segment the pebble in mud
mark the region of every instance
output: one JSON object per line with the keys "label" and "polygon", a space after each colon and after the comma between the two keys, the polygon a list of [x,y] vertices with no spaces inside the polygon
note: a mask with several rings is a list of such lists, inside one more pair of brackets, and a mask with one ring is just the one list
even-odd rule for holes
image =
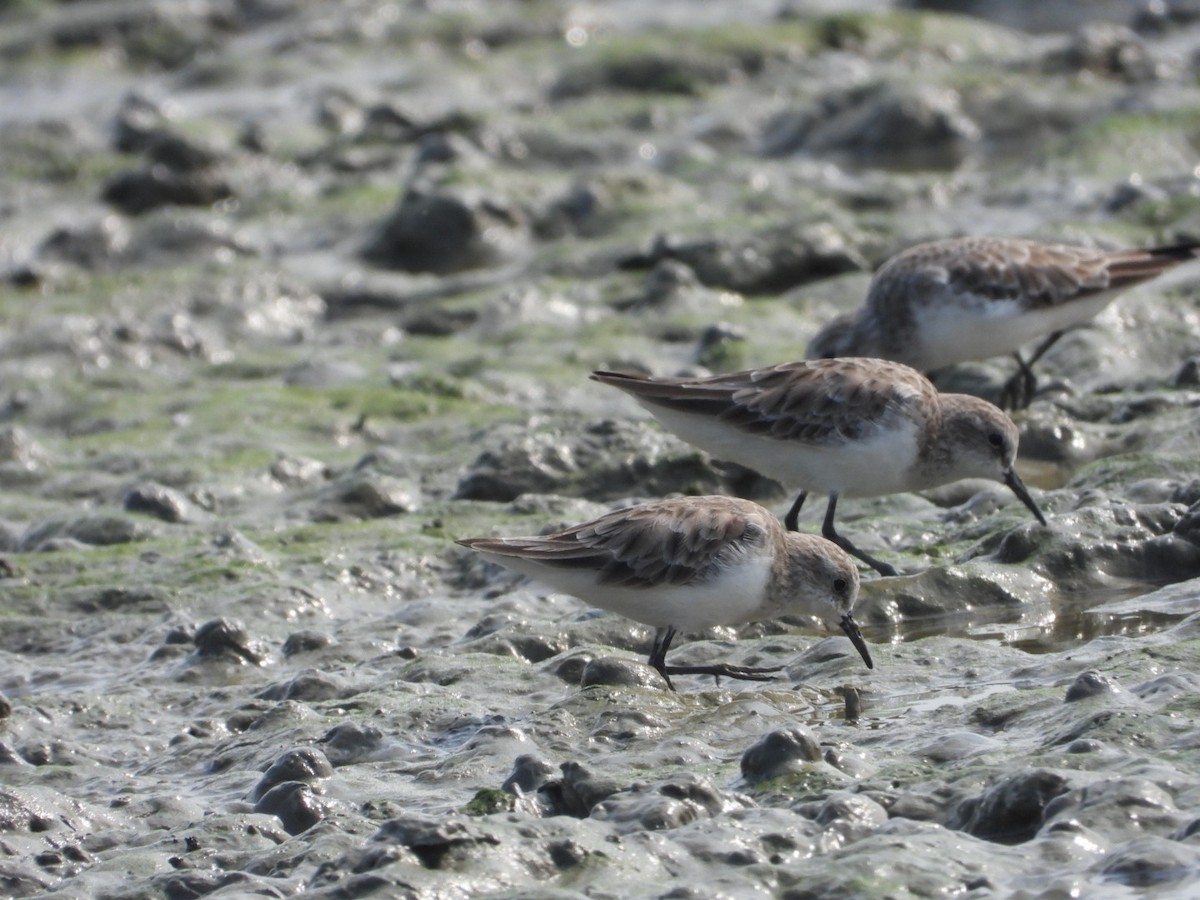
{"label": "pebble in mud", "polygon": [[302,833],[322,820],[329,813],[328,804],[322,800],[308,783],[295,781],[287,781],[273,787],[256,801],[254,811],[276,816],[289,834],[294,835]]}
{"label": "pebble in mud", "polygon": [[258,800],[274,787],[286,782],[302,782],[308,784],[314,784],[334,776],[334,770],[328,759],[321,750],[314,748],[299,748],[287,752],[278,757],[265,772],[252,791],[251,799]]}
{"label": "pebble in mud", "polygon": [[1061,774],[1047,770],[1032,770],[1004,778],[988,787],[983,793],[960,804],[949,827],[962,829],[979,838],[1006,844],[1022,843],[1032,838],[1041,826],[1049,804],[1070,789],[1070,784]]}
{"label": "pebble in mud", "polygon": [[1119,684],[1113,678],[1093,669],[1084,672],[1077,676],[1068,689],[1064,699],[1068,703],[1104,695],[1118,693],[1120,689]]}
{"label": "pebble in mud", "polygon": [[610,823],[618,833],[674,829],[701,818],[709,818],[736,808],[747,808],[753,804],[748,798],[720,791],[706,780],[690,773],[684,773],[653,784],[637,784],[615,793],[596,804],[591,813],[592,818]]}
{"label": "pebble in mud", "polygon": [[306,629],[292,633],[287,637],[282,646],[281,651],[285,657],[291,657],[296,655],[315,652],[333,646],[336,642],[331,635],[319,631]]}
{"label": "pebble in mud", "polygon": [[263,653],[259,650],[242,623],[222,617],[204,623],[197,628],[193,638],[196,649],[195,656],[200,659],[226,658],[257,665],[264,661]]}
{"label": "pebble in mud", "polygon": [[631,421],[606,420],[577,429],[558,429],[531,433],[527,428],[504,424],[489,429],[477,442],[486,449],[475,459],[459,483],[454,498],[505,502],[522,495],[551,493],[582,496],[594,501],[613,500],[631,496],[657,497],[675,492],[720,492],[724,477],[703,455],[672,436]]}
{"label": "pebble in mud", "polygon": [[497,265],[512,260],[526,239],[525,226],[520,215],[499,198],[458,196],[411,189],[405,193],[399,206],[378,228],[376,233],[362,251],[363,258],[375,265],[405,271],[444,274]]}
{"label": "pebble in mud", "polygon": [[745,751],[741,759],[741,773],[749,782],[775,778],[781,775],[802,771],[805,764],[819,762],[823,759],[821,748],[814,734],[808,729],[801,726],[794,727],[769,733]]}
{"label": "pebble in mud", "polygon": [[133,487],[126,495],[123,502],[124,508],[131,512],[143,513],[170,523],[178,523],[202,521],[208,518],[207,514],[180,492],[172,488],[153,482],[144,482]]}
{"label": "pebble in mud", "polygon": [[583,668],[579,683],[583,687],[598,685],[640,687],[663,687],[664,683],[659,675],[647,666],[635,661],[609,656],[601,656],[588,661]]}
{"label": "pebble in mud", "polygon": [[532,754],[522,754],[515,759],[512,771],[501,786],[502,790],[512,793],[519,791],[527,794],[537,790],[557,777],[559,769],[547,761]]}
{"label": "pebble in mud", "polygon": [[345,765],[370,756],[384,745],[384,733],[376,726],[358,722],[347,722],[335,726],[319,739],[331,764],[336,766]]}

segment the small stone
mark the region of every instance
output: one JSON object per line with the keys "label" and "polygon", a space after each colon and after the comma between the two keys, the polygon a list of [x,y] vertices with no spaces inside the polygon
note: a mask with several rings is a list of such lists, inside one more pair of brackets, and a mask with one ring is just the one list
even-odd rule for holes
{"label": "small stone", "polygon": [[143,169],[125,171],[114,176],[103,188],[101,199],[129,215],[140,215],[165,206],[210,206],[232,196],[232,188],[223,181],[206,175],[194,173],[176,173],[161,165]]}
{"label": "small stone", "polygon": [[1065,697],[1065,702],[1069,703],[1102,695],[1118,693],[1120,689],[1118,684],[1111,678],[1093,669],[1084,672],[1077,676],[1067,691]]}
{"label": "small stone", "polygon": [[273,815],[280,819],[284,829],[291,835],[298,835],[320,822],[328,813],[327,807],[317,796],[310,785],[302,782],[289,781],[274,786],[257,801],[254,808],[255,812]]}
{"label": "small stone", "polygon": [[584,687],[599,685],[643,687],[662,686],[663,682],[658,673],[644,665],[617,657],[606,656],[593,659],[587,662],[582,671],[580,684]]}
{"label": "small stone", "polygon": [[819,743],[811,731],[799,725],[792,728],[771,732],[747,749],[741,759],[742,776],[751,781],[765,780],[803,770],[804,764],[819,762],[823,758]]}
{"label": "small stone", "polygon": [[310,784],[332,777],[334,770],[328,759],[322,751],[316,748],[307,747],[288,751],[277,758],[266,771],[253,790],[251,799],[258,800],[274,787],[286,782],[302,782]]}
{"label": "small stone", "polygon": [[242,623],[224,618],[219,618],[202,624],[197,630],[194,637],[197,657],[206,658],[231,657],[256,665],[261,664],[263,658],[254,648],[248,633]]}
{"label": "small stone", "polygon": [[1041,825],[1047,808],[1053,799],[1067,792],[1070,787],[1066,779],[1057,773],[1045,770],[1032,770],[1011,776],[991,785],[978,797],[963,802],[959,807],[950,825],[983,839],[1005,844],[1019,844],[1034,837]]}
{"label": "small stone", "polygon": [[182,523],[195,521],[205,517],[202,511],[178,490],[153,482],[144,482],[131,489],[124,498],[124,508],[131,512],[143,513],[170,523]]}
{"label": "small stone", "polygon": [[332,637],[324,633],[312,630],[303,630],[289,635],[282,646],[282,652],[285,657],[289,657],[299,654],[312,652],[332,646],[335,642]]}
{"label": "small stone", "polygon": [[507,260],[524,241],[524,224],[515,211],[496,200],[424,192],[415,189],[407,191],[399,206],[380,226],[377,233],[362,252],[364,258],[375,265],[412,272],[447,274],[499,264]]}
{"label": "small stone", "polygon": [[347,722],[335,726],[319,739],[331,764],[337,766],[346,765],[369,756],[381,748],[384,743],[384,734],[378,727],[359,722]]}
{"label": "small stone", "polygon": [[522,792],[526,794],[532,793],[557,777],[560,770],[548,762],[532,754],[522,754],[515,759],[513,769],[500,788],[510,793]]}

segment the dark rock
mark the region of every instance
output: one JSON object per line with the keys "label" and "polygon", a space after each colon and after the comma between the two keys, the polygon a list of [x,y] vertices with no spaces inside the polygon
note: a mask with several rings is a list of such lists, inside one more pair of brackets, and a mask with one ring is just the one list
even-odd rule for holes
{"label": "dark rock", "polygon": [[310,784],[294,781],[287,781],[272,787],[257,801],[254,807],[255,812],[273,815],[280,819],[283,827],[289,834],[296,835],[304,832],[324,819],[328,813],[328,807],[314,792]]}
{"label": "dark rock", "polygon": [[800,725],[789,729],[773,731],[748,748],[743,754],[741,760],[741,770],[743,777],[750,781],[765,780],[804,770],[805,764],[819,762],[823,759],[819,743],[811,731]]}
{"label": "dark rock", "polygon": [[132,488],[125,496],[123,505],[127,511],[147,514],[166,522],[175,523],[191,522],[203,517],[202,512],[190,500],[177,490],[154,482],[145,482]]}
{"label": "dark rock", "polygon": [[1077,676],[1067,691],[1065,697],[1065,702],[1074,702],[1103,695],[1117,693],[1120,689],[1116,681],[1110,677],[1095,670],[1088,670]]}
{"label": "dark rock", "polygon": [[951,90],[929,84],[890,82],[876,83],[821,97],[816,108],[781,113],[767,123],[761,141],[761,151],[767,156],[784,156],[800,153],[839,158],[855,164],[891,168],[952,168],[961,163],[980,137],[980,128],[962,111],[958,94]]}
{"label": "dark rock", "polygon": [[704,285],[751,294],[776,293],[835,275],[867,268],[866,261],[847,241],[844,235],[828,225],[774,228],[747,238],[676,239],[668,236],[658,236],[648,252],[622,260],[622,268],[649,268],[668,258],[684,263]]}
{"label": "dark rock", "polygon": [[1045,819],[1056,824],[1080,822],[1115,843],[1132,840],[1147,834],[1170,834],[1184,827],[1192,817],[1192,812],[1178,809],[1170,793],[1153,781],[1139,777],[1111,777],[1061,795],[1045,808]]}
{"label": "dark rock", "polygon": [[84,588],[70,596],[69,602],[72,607],[83,612],[118,612],[132,613],[167,612],[171,607],[167,593],[156,588],[114,587]]}
{"label": "dark rock", "polygon": [[0,719],[7,719],[12,715],[13,707],[11,700],[1,692],[0,695]]}
{"label": "dark rock", "polygon": [[[188,215],[179,209],[147,216],[138,223],[136,232],[122,261],[130,265],[194,264],[203,258],[222,263],[232,254],[247,256],[255,253],[255,248],[231,230],[228,221],[202,213]],[[192,323],[191,316],[174,312],[156,321],[156,338],[170,345],[176,342],[173,334],[179,323]],[[176,346],[191,355],[195,352],[181,346]]]}
{"label": "dark rock", "polygon": [[991,785],[980,796],[964,801],[959,807],[948,827],[964,830],[976,837],[1004,844],[1018,844],[1033,838],[1041,826],[1049,802],[1070,790],[1070,785],[1062,775],[1046,770],[1032,770],[1011,776]]}
{"label": "dark rock", "polygon": [[861,839],[873,833],[888,820],[889,814],[880,804],[863,794],[837,793],[820,803],[814,817],[816,822],[839,836],[842,841],[849,842]]}
{"label": "dark rock", "polygon": [[91,271],[107,269],[116,265],[129,244],[129,230],[118,216],[108,215],[95,221],[58,227],[45,238],[37,250],[38,260],[64,262]]}
{"label": "dark rock", "polygon": [[501,786],[502,790],[512,793],[532,793],[551,781],[556,780],[559,770],[550,763],[532,754],[522,754],[515,759],[513,769]]}
{"label": "dark rock", "polygon": [[697,95],[704,87],[728,81],[740,67],[735,57],[663,51],[643,53],[619,54],[602,61],[570,69],[561,75],[550,91],[551,100],[565,100],[579,97],[601,90],[615,90],[636,92]]}
{"label": "dark rock", "polygon": [[571,761],[561,764],[562,779],[548,782],[539,788],[539,795],[549,801],[554,813],[586,818],[596,805],[626,787],[615,780],[597,776],[590,769],[579,763]]}
{"label": "dark rock", "polygon": [[333,645],[336,641],[330,636],[321,632],[310,630],[303,630],[289,635],[282,646],[282,652],[285,657],[291,657],[295,655],[317,651]]}
{"label": "dark rock", "polygon": [[1172,380],[1172,385],[1177,388],[1191,388],[1200,387],[1200,357],[1193,356],[1189,358],[1180,366]]}
{"label": "dark rock", "polygon": [[205,623],[197,628],[194,638],[196,649],[196,656],[202,659],[228,658],[259,665],[264,661],[262,654],[255,648],[245,627],[242,623],[223,618],[219,618]]}
{"label": "dark rock", "polygon": [[310,702],[337,699],[347,695],[347,690],[332,678],[320,672],[311,670],[299,674],[287,682],[271,685],[255,695],[262,699],[279,700],[292,700]]}
{"label": "dark rock", "polygon": [[592,657],[583,653],[577,653],[565,658],[552,668],[554,675],[568,684],[577,686],[581,685],[583,674]]}
{"label": "dark rock", "polygon": [[73,542],[84,545],[107,546],[145,540],[154,536],[154,532],[150,527],[123,516],[95,515],[64,521],[51,521],[33,527],[22,537],[20,549],[24,551],[43,551],[52,549],[52,541],[65,541],[68,546]]}
{"label": "dark rock", "polygon": [[928,822],[945,822],[950,816],[950,810],[958,805],[962,798],[945,789],[936,789],[928,793],[917,793],[907,792],[895,797],[887,808],[889,817]]}
{"label": "dark rock", "polygon": [[384,734],[380,729],[372,725],[359,722],[346,722],[333,727],[318,740],[324,745],[326,754],[332,764],[336,766],[346,765],[363,759],[380,750],[384,743]]}
{"label": "dark rock", "polygon": [[620,832],[664,830],[678,828],[696,820],[718,815],[729,806],[739,805],[737,800],[722,793],[704,779],[690,773],[684,773],[655,784],[636,784],[622,791],[615,793],[596,804],[590,814],[592,818],[607,822]]}
{"label": "dark rock", "polygon": [[1157,79],[1161,69],[1143,39],[1129,28],[1105,22],[1094,22],[1083,25],[1064,47],[1053,50],[1044,58],[1044,69],[1051,73],[1071,72],[1086,72],[1106,77],[1114,77],[1129,82],[1142,82]]}
{"label": "dark rock", "polygon": [[257,801],[273,788],[286,782],[300,782],[313,785],[334,775],[333,768],[325,754],[317,748],[306,747],[287,751],[276,759],[263,775],[252,791],[251,798]]}
{"label": "dark rock", "polygon": [[439,821],[415,816],[403,816],[388,821],[370,838],[372,844],[393,844],[410,849],[423,866],[430,869],[438,869],[450,866],[457,861],[469,858],[477,847],[500,844],[495,836],[477,831],[464,823],[452,820]]}
{"label": "dark rock", "polygon": [[407,271],[446,274],[472,269],[494,266],[511,259],[524,237],[524,223],[518,214],[497,201],[486,199],[470,199],[444,194],[427,194],[415,189],[407,192],[396,210],[384,222],[362,252],[364,259],[379,266]]}
{"label": "dark rock", "polygon": [[485,448],[460,481],[454,498],[508,502],[523,494],[552,493],[581,496],[594,500],[608,500],[634,496],[659,496],[675,492],[690,494],[719,493],[723,483],[722,476],[703,454],[662,431],[648,429],[636,422],[607,420],[577,429],[566,428],[532,432],[527,428],[504,423],[478,436],[476,441]]}
{"label": "dark rock", "polygon": [[1106,858],[1101,872],[1105,877],[1135,890],[1140,888],[1161,889],[1175,883],[1185,894],[1189,892],[1182,882],[1194,883],[1194,874],[1200,862],[1200,848],[1154,835],[1145,835],[1113,848]]}
{"label": "dark rock", "polygon": [[580,684],[584,687],[598,685],[644,687],[663,687],[663,681],[656,671],[642,664],[618,657],[602,656],[588,661],[582,670]]}
{"label": "dark rock", "polygon": [[745,330],[729,323],[721,322],[706,327],[700,335],[695,357],[697,363],[710,369],[727,370],[736,368],[740,356],[737,351],[737,345],[746,341],[748,336]]}
{"label": "dark rock", "polygon": [[272,478],[284,485],[295,486],[319,483],[326,480],[330,474],[330,470],[327,464],[319,460],[294,456],[287,454],[281,454],[270,467],[269,472]]}
{"label": "dark rock", "polygon": [[172,133],[160,133],[152,136],[145,150],[146,160],[153,165],[161,165],[176,173],[192,173],[207,169],[216,164],[221,157],[215,150]]}
{"label": "dark rock", "polygon": [[103,188],[101,199],[130,215],[140,215],[165,206],[210,206],[234,195],[230,186],[221,179],[196,173],[176,173],[161,165],[118,173]]}
{"label": "dark rock", "polygon": [[313,516],[316,521],[338,521],[348,518],[367,519],[388,517],[418,511],[420,507],[419,489],[411,482],[373,473],[351,473],[321,489]]}
{"label": "dark rock", "polygon": [[158,104],[141,94],[130,93],[123,98],[119,109],[113,121],[113,146],[117,151],[125,153],[141,153],[158,139],[169,134],[167,117]]}
{"label": "dark rock", "polygon": [[1196,500],[1179,519],[1172,528],[1173,534],[1194,545],[1200,546],[1200,500]]}

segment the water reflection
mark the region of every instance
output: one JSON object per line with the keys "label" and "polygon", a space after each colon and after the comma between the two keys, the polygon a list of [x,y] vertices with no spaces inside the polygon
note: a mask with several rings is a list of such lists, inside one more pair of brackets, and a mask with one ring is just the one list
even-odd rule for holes
{"label": "water reflection", "polygon": [[1140,584],[1120,586],[1013,607],[993,608],[984,607],[950,613],[909,616],[893,624],[864,626],[863,631],[870,642],[904,643],[940,635],[999,642],[1029,653],[1045,653],[1062,651],[1101,637],[1116,636],[1139,636],[1159,631],[1176,623],[1194,610],[1123,609],[1111,612],[1097,609],[1145,595],[1156,588]]}

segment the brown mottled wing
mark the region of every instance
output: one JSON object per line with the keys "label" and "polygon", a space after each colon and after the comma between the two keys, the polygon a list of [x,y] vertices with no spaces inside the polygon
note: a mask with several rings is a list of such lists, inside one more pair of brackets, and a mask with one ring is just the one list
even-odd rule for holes
{"label": "brown mottled wing", "polygon": [[811,360],[693,380],[647,378],[595,372],[593,378],[624,389],[648,404],[710,416],[753,434],[779,439],[821,444],[838,444],[863,438],[879,429],[890,427],[896,416],[906,415],[917,405],[937,409],[929,400],[937,392],[923,375],[904,365],[872,359],[839,358]]}
{"label": "brown mottled wing", "polygon": [[1018,300],[1034,308],[1048,308],[1104,291],[1128,287],[1153,278],[1184,261],[1195,257],[1199,245],[1191,243],[1140,250],[1109,251],[1059,244],[1045,244],[1027,240],[992,238],[967,238],[935,242],[915,247],[890,260],[877,275],[867,302],[879,308],[891,308],[948,286],[964,293],[992,300]]}
{"label": "brown mottled wing", "polygon": [[528,558],[553,566],[595,570],[600,584],[627,587],[649,587],[662,584],[683,585],[702,579],[718,564],[764,542],[768,524],[743,501],[721,498],[706,498],[703,504],[690,500],[667,501],[614,511],[595,520],[558,533],[539,537],[504,539],[466,539],[458,542],[473,549],[500,555]]}

